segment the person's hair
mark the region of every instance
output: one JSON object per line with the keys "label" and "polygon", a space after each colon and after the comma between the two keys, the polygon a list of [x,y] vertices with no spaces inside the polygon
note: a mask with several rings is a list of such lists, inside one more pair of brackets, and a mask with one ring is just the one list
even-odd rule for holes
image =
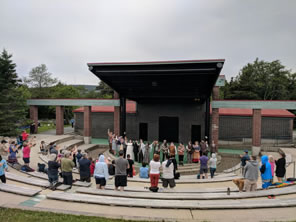
{"label": "person's hair", "polygon": [[66,158],[70,157],[70,153],[71,152],[68,151],[64,152],[65,159]]}
{"label": "person's hair", "polygon": [[92,157],[87,158],[92,162],[93,161]]}
{"label": "person's hair", "polygon": [[56,159],[56,154],[52,153],[51,155],[50,153],[49,160],[51,161],[55,161]]}
{"label": "person's hair", "polygon": [[59,154],[63,154],[64,152],[64,150],[62,149],[58,151],[61,153]]}
{"label": "person's hair", "polygon": [[143,162],[142,165],[142,167],[146,167],[146,163]]}
{"label": "person's hair", "polygon": [[0,154],[0,161],[2,161],[2,156]]}
{"label": "person's hair", "polygon": [[153,160],[156,162],[158,162],[160,158],[161,157],[157,154],[154,154],[153,156]]}
{"label": "person's hair", "polygon": [[279,154],[283,157],[281,158],[285,158],[286,156],[287,155],[283,152],[282,152]]}
{"label": "person's hair", "polygon": [[204,152],[202,152],[202,156],[206,156],[206,153]]}
{"label": "person's hair", "polygon": [[274,159],[272,155],[267,156],[269,157],[269,161],[272,162],[274,161]]}
{"label": "person's hair", "polygon": [[258,158],[254,155],[251,156],[252,160],[256,160]]}
{"label": "person's hair", "polygon": [[6,140],[2,140],[1,143],[4,144],[8,142]]}
{"label": "person's hair", "polygon": [[127,158],[130,158],[130,154],[127,154]]}
{"label": "person's hair", "polygon": [[11,144],[15,144],[15,141],[12,141]]}
{"label": "person's hair", "polygon": [[182,143],[181,141],[179,145],[183,145],[183,141]]}
{"label": "person's hair", "polygon": [[88,157],[87,156],[87,153],[83,153],[82,156],[84,158]]}
{"label": "person's hair", "polygon": [[124,154],[123,150],[120,150],[119,152],[119,156],[123,156]]}
{"label": "person's hair", "polygon": [[82,152],[80,151],[82,150],[78,149],[78,153]]}
{"label": "person's hair", "polygon": [[112,160],[112,164],[115,164],[115,160]]}
{"label": "person's hair", "polygon": [[46,143],[43,141],[41,141],[41,144]]}

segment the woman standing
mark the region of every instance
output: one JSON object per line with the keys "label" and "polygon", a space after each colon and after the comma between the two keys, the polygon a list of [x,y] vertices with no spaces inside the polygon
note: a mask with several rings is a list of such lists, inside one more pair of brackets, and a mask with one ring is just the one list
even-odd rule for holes
{"label": "woman standing", "polygon": [[169,156],[171,157],[175,157],[176,153],[176,147],[173,142],[171,142],[169,148]]}
{"label": "woman standing", "polygon": [[161,165],[159,161],[160,158],[158,154],[154,154],[153,159],[154,160],[151,160],[149,165],[150,167],[150,179],[151,185],[150,190],[153,191],[157,191],[158,185],[160,174],[160,167]]}
{"label": "woman standing", "polygon": [[187,161],[188,163],[192,163],[192,159],[193,149],[191,141],[189,141],[187,147],[186,145],[187,157]]}
{"label": "woman standing", "polygon": [[276,161],[275,160],[276,168],[276,175],[278,179],[279,182],[282,182],[284,178],[286,171],[286,164],[285,153],[281,153],[281,158]]}
{"label": "woman standing", "polygon": [[184,145],[181,141],[178,147],[179,164],[182,165],[183,165],[183,163],[185,149]]}
{"label": "woman standing", "polygon": [[145,144],[144,144],[142,139],[140,139],[140,143],[139,158],[139,163],[143,163],[143,161],[145,150]]}
{"label": "woman standing", "polygon": [[96,182],[96,188],[99,189],[105,189],[106,182],[109,178],[108,168],[106,163],[105,162],[104,154],[99,156],[99,160],[96,164],[95,168],[94,175]]}
{"label": "woman standing", "polygon": [[147,142],[144,148],[145,150],[144,149],[143,162],[147,164],[148,164],[150,160],[149,159],[150,155],[149,157],[150,153],[149,152],[150,149],[149,142]]}
{"label": "woman standing", "polygon": [[192,160],[193,163],[198,163],[200,158],[200,147],[198,143],[198,141],[195,141],[194,145],[193,146],[193,151],[194,149]]}
{"label": "woman standing", "polygon": [[132,140],[128,140],[130,141],[127,143],[127,148],[126,155],[130,155],[130,159],[133,160],[134,160],[134,158],[133,145]]}
{"label": "woman standing", "polygon": [[113,155],[116,155],[117,146],[116,143],[116,136],[117,135],[113,134],[112,139],[112,149]]}
{"label": "woman standing", "polygon": [[23,150],[23,160],[25,165],[29,167],[30,159],[30,153],[32,145],[29,143],[29,144],[26,142],[24,142],[23,147],[24,145]]}
{"label": "woman standing", "polygon": [[164,161],[166,156],[168,155],[168,147],[167,142],[168,141],[164,140],[160,147],[160,153],[162,154],[161,158],[162,156],[161,160]]}

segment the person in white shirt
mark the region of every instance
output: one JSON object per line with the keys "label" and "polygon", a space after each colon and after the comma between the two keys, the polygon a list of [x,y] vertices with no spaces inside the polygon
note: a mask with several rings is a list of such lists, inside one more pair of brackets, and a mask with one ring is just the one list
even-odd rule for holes
{"label": "person in white shirt", "polygon": [[170,188],[174,188],[176,186],[174,176],[174,166],[173,162],[169,159],[168,155],[165,155],[166,159],[162,164],[163,175],[162,176],[162,185],[165,189],[169,187],[168,186],[169,184]]}
{"label": "person in white shirt", "polygon": [[152,188],[156,188],[158,187],[158,183],[160,175],[160,169],[161,165],[159,159],[160,161],[160,156],[158,154],[154,154],[153,159],[154,160],[151,160],[149,165],[150,167],[150,178],[151,186]]}

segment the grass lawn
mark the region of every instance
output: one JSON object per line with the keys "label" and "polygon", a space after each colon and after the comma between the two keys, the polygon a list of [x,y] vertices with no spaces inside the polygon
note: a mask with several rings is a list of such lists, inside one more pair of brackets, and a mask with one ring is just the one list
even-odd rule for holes
{"label": "grass lawn", "polygon": [[25,210],[15,209],[0,208],[0,221],[7,222],[41,222],[39,221],[46,222],[99,222],[122,222],[127,220],[114,219],[110,219],[97,217],[89,216],[81,216],[64,214],[47,212],[29,211]]}

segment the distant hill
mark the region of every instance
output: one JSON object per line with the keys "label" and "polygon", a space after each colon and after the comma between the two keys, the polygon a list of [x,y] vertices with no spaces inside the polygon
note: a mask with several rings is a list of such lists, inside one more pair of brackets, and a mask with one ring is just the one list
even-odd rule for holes
{"label": "distant hill", "polygon": [[77,87],[84,87],[87,91],[91,91],[96,90],[97,85],[72,85],[70,86]]}

